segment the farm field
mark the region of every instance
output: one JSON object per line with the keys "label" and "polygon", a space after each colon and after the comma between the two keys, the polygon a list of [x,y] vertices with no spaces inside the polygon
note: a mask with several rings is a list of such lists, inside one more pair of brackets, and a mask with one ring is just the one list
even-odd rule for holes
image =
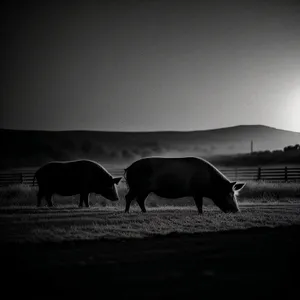
{"label": "farm field", "polygon": [[99,296],[107,295],[111,297],[152,299],[194,297],[195,293],[202,297],[230,296],[237,299],[244,292],[243,299],[271,297],[275,298],[294,299],[293,293],[297,288],[297,274],[299,266],[300,205],[296,203],[266,204],[241,204],[241,214],[225,214],[212,207],[205,207],[203,216],[199,216],[194,207],[166,207],[150,208],[144,215],[135,207],[131,213],[126,215],[117,207],[79,209],[73,206],[34,209],[34,207],[2,207],[0,211],[1,233],[2,271],[6,275],[2,283],[2,291],[7,291],[12,296],[50,297]]}
{"label": "farm field", "polygon": [[0,191],[0,243],[2,258],[1,272],[6,275],[1,284],[2,292],[13,296],[46,298],[63,297],[103,297],[129,299],[177,299],[198,297],[203,299],[224,297],[248,299],[259,298],[295,299],[294,293],[298,288],[298,279],[300,244],[300,216],[299,183],[261,183],[249,182],[239,198],[241,212],[237,214],[224,214],[215,206],[206,200],[203,215],[199,215],[191,199],[182,199],[172,202],[150,196],[146,203],[147,213],[142,214],[136,204],[132,205],[130,214],[124,214],[124,202],[125,186],[120,186],[120,202],[113,203],[92,195],[90,208],[77,208],[78,197],[54,197],[55,208],[35,207],[35,188],[24,186],[7,187]]}
{"label": "farm field", "polygon": [[195,207],[191,206],[171,207],[166,206],[154,208],[149,208],[146,214],[141,213],[139,207],[133,207],[130,214],[124,214],[122,207],[99,207],[79,209],[73,206],[64,206],[53,208],[41,208],[25,207],[21,208],[9,207],[0,209],[0,221],[1,227],[6,229],[1,233],[1,242],[22,244],[28,242],[34,243],[97,240],[110,239],[146,238],[158,235],[162,236],[170,234],[214,232],[233,230],[241,230],[256,227],[273,227],[300,224],[300,204],[292,203],[268,204],[240,204],[241,213],[235,214],[225,214],[215,207],[204,207],[204,215],[199,215]]}

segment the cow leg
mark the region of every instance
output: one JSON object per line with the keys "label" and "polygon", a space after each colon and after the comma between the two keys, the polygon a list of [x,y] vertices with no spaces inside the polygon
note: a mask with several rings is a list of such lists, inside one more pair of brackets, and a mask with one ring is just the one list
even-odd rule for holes
{"label": "cow leg", "polygon": [[83,207],[83,202],[87,208],[88,206],[89,208],[89,201],[88,203],[89,194],[83,193],[81,194],[80,195],[80,200],[79,207]]}
{"label": "cow leg", "polygon": [[46,199],[48,206],[49,207],[53,207],[52,196],[52,194],[48,194],[46,195]]}
{"label": "cow leg", "polygon": [[83,202],[84,198],[83,200],[83,196],[84,195],[80,194],[80,199],[78,207],[80,208],[83,207]]}
{"label": "cow leg", "polygon": [[136,200],[141,209],[143,213],[146,213],[145,204],[145,199],[147,198],[148,194],[146,194],[138,196]]}
{"label": "cow leg", "polygon": [[130,205],[132,201],[137,196],[135,195],[130,191],[126,194],[125,198],[126,200],[126,205],[125,212],[128,213],[129,211]]}
{"label": "cow leg", "polygon": [[40,207],[41,206],[41,202],[43,195],[40,191],[37,193],[37,207]]}
{"label": "cow leg", "polygon": [[203,203],[203,197],[201,196],[194,196],[194,200],[199,213],[200,214],[204,213],[203,212],[203,207],[202,209]]}
{"label": "cow leg", "polygon": [[84,197],[84,202],[86,207],[89,207],[89,194],[86,194]]}

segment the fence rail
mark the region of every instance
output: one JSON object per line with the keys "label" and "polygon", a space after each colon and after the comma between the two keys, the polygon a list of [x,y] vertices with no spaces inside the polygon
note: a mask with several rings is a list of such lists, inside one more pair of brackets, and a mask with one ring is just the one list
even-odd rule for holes
{"label": "fence rail", "polygon": [[[220,169],[221,172],[231,180],[250,181],[261,181],[259,180],[268,181],[280,181],[284,182],[293,181],[300,181],[300,167],[291,167],[273,168],[267,167],[265,168],[260,167],[256,168],[242,168]],[[17,171],[2,173],[0,173],[0,187],[15,184],[20,184],[33,185],[33,179],[35,170],[27,170],[23,171]],[[123,169],[115,169],[117,168],[109,169],[108,167],[108,171],[114,176],[123,176]],[[34,184],[36,186],[36,180]]]}

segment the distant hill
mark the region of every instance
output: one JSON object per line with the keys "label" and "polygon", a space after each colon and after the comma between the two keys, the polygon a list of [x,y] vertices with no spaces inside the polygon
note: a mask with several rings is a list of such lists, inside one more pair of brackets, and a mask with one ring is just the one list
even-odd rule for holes
{"label": "distant hill", "polygon": [[35,167],[52,160],[65,160],[83,158],[95,159],[101,163],[114,164],[127,164],[141,157],[155,155],[170,156],[195,155],[207,158],[219,155],[236,155],[250,152],[250,144],[253,139],[254,151],[283,149],[285,146],[300,143],[300,133],[287,131],[259,125],[242,125],[238,126],[211,130],[182,132],[171,131],[153,132],[114,132],[92,131],[31,131],[0,129],[1,146],[0,151],[1,159],[0,168],[25,167]]}

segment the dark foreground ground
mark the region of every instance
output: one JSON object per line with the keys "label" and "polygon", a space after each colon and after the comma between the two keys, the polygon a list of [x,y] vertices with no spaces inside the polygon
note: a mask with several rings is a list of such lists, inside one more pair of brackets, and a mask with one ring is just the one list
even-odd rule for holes
{"label": "dark foreground ground", "polygon": [[23,299],[37,297],[41,299],[48,297],[53,299],[58,297],[92,299],[134,299],[208,299],[213,298],[222,299],[226,296],[236,299],[298,299],[300,287],[299,243],[300,225],[294,225],[285,227],[267,228],[256,228],[241,230],[187,234],[176,233],[165,236],[150,237],[142,239],[128,239],[50,243],[1,244],[2,260],[1,273],[5,275],[1,280],[1,293],[10,297],[19,296]]}

